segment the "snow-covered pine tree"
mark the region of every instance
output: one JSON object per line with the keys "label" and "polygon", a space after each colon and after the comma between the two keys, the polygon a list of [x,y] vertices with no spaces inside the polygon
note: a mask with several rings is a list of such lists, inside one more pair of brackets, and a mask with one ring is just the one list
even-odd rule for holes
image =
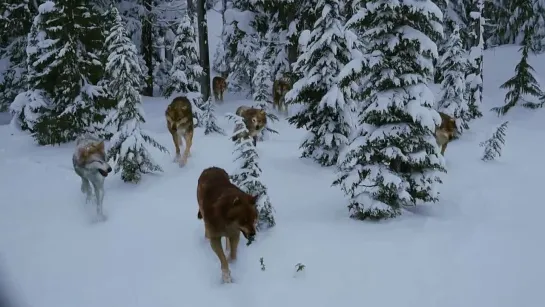
{"label": "snow-covered pine tree", "polygon": [[502,148],[505,143],[505,138],[506,132],[508,125],[508,120],[496,128],[494,132],[490,138],[485,141],[480,143],[479,145],[484,148],[483,155],[481,159],[484,161],[496,160],[495,159],[501,156],[501,152]]}
{"label": "snow-covered pine tree", "polygon": [[[27,36],[30,31],[37,7],[29,0],[3,0],[0,4],[0,62],[4,63],[4,67],[0,67],[0,112],[6,111],[17,95],[26,90],[26,82],[25,78],[27,74],[26,53]],[[42,1],[37,1],[36,5],[40,5]]]}
{"label": "snow-covered pine tree", "polygon": [[340,150],[347,144],[352,125],[350,117],[353,109],[353,102],[350,96],[350,87],[346,84],[339,84],[338,75],[351,58],[349,42],[354,39],[353,33],[344,27],[338,0],[319,0],[316,9],[320,17],[315,24],[305,51],[299,58],[294,66],[295,75],[304,76],[294,84],[292,90],[285,95],[286,104],[302,104],[301,110],[287,120],[298,128],[305,128],[309,130],[307,135],[300,146],[303,158],[310,158],[323,166],[336,165]]}
{"label": "snow-covered pine tree", "polygon": [[[269,198],[266,186],[262,183],[260,179],[262,172],[258,162],[259,158],[255,147],[250,137],[245,138],[241,137],[236,139],[234,153],[236,157],[234,161],[238,163],[238,167],[231,175],[231,181],[242,190],[247,193],[253,195],[258,195],[257,207],[259,219],[257,230],[264,230],[275,226],[274,210]],[[234,132],[230,138],[240,135],[249,134],[242,118],[229,112],[226,116],[229,120],[233,121],[236,127]]]}
{"label": "snow-covered pine tree", "polygon": [[526,108],[534,109],[543,107],[545,93],[541,88],[541,86],[535,75],[535,71],[528,61],[529,50],[532,48],[531,29],[527,28],[525,32],[529,34],[524,38],[523,45],[520,49],[522,53],[521,59],[515,68],[515,75],[499,87],[508,90],[505,96],[505,104],[501,107],[491,108],[499,115],[504,115],[513,107],[519,104]]}
{"label": "snow-covered pine tree", "polygon": [[[73,141],[80,135],[88,133],[93,134],[100,134],[100,128],[106,113],[106,106],[103,99],[104,93],[103,88],[97,85],[103,74],[103,67],[97,54],[100,50],[103,43],[103,37],[100,25],[100,15],[87,1],[59,0],[55,2],[47,1],[40,5],[29,34],[27,50],[28,84],[29,93],[23,93],[11,108],[21,128],[30,128],[34,138],[40,145],[57,144]],[[24,101],[23,97],[41,97],[39,107],[28,100]],[[26,118],[21,110],[31,110],[36,115],[30,119]]]}
{"label": "snow-covered pine tree", "polygon": [[441,84],[441,89],[440,98],[438,104],[438,110],[456,119],[456,124],[459,135],[465,130],[469,128],[469,121],[470,121],[467,89],[465,81],[465,73],[469,66],[462,44],[459,33],[459,26],[455,25],[453,30],[445,46],[445,52],[441,57],[440,62],[444,70],[444,78]]}
{"label": "snow-covered pine tree", "polygon": [[468,59],[470,67],[466,76],[466,80],[469,94],[468,108],[468,115],[470,119],[480,118],[482,115],[480,108],[483,96],[483,75],[484,41],[484,31],[485,19],[483,15],[484,5],[484,0],[471,0],[470,12],[469,37],[470,35],[471,46]]}
{"label": "snow-covered pine tree", "polygon": [[250,0],[237,0],[232,2],[232,6],[225,11],[225,20],[224,31],[222,34],[222,41],[228,42],[225,51],[225,59],[229,66],[229,72],[227,80],[229,90],[237,92],[245,91],[249,86],[251,91],[251,81],[257,65],[257,59],[256,55],[260,48],[260,35],[255,28],[255,12],[253,12],[253,7]]}
{"label": "snow-covered pine tree", "polygon": [[213,67],[214,71],[221,75],[223,77],[227,76],[228,74],[229,68],[227,64],[225,47],[225,43],[220,39],[218,43],[214,54]]}
{"label": "snow-covered pine tree", "polygon": [[272,83],[271,78],[270,63],[268,58],[266,58],[266,46],[260,50],[258,55],[259,61],[254,75],[252,79],[253,95],[253,99],[256,103],[257,107],[265,111],[267,115],[267,125],[262,131],[259,140],[264,140],[270,132],[271,133],[278,134],[278,132],[270,127],[271,122],[275,122],[279,120],[277,116],[271,111],[269,106],[273,104],[272,97]]}
{"label": "snow-covered pine tree", "polygon": [[217,120],[215,115],[214,104],[211,97],[209,97],[209,99],[204,103],[203,108],[203,114],[202,114],[204,126],[205,129],[204,134],[207,135],[213,133],[217,133],[222,135],[226,135],[223,129],[217,125]]}
{"label": "snow-covered pine tree", "polygon": [[153,147],[163,152],[167,152],[166,148],[153,139],[141,126],[145,122],[141,96],[138,90],[142,76],[142,71],[138,63],[137,49],[130,39],[117,9],[112,7],[111,12],[114,23],[106,38],[105,43],[109,52],[108,60],[106,66],[107,78],[109,82],[107,86],[109,92],[114,93],[114,97],[118,104],[116,109],[108,116],[107,124],[116,127],[116,132],[111,139],[111,147],[108,151],[108,156],[114,160],[116,164],[114,170],[117,174],[121,169],[121,179],[126,182],[138,183],[141,179],[142,174],[153,172],[162,171],[161,167],[151,157],[149,150]]}
{"label": "snow-covered pine tree", "polygon": [[415,205],[420,202],[434,202],[438,200],[437,183],[441,182],[437,171],[445,171],[444,161],[439,152],[434,136],[435,127],[441,120],[439,114],[433,110],[434,96],[428,85],[433,79],[433,60],[438,56],[435,42],[442,36],[441,15],[436,5],[430,0],[416,2],[390,2],[386,5],[371,1],[347,22],[347,27],[366,30],[362,41],[368,42],[362,57],[354,58],[341,73],[343,82],[363,78],[360,100],[359,122],[354,139],[339,158],[339,174],[333,185],[340,187],[349,199],[349,210],[351,218],[376,220],[395,217],[400,214],[403,206]]}
{"label": "snow-covered pine tree", "polygon": [[199,78],[203,75],[203,69],[199,63],[199,59],[196,33],[192,24],[192,19],[188,14],[184,14],[179,23],[173,45],[173,64],[168,77],[164,90],[164,96],[170,98],[173,94],[178,95],[180,94],[185,95],[192,104],[193,115],[196,120],[195,126],[199,127],[203,125],[202,115],[203,111],[203,99],[200,90]]}

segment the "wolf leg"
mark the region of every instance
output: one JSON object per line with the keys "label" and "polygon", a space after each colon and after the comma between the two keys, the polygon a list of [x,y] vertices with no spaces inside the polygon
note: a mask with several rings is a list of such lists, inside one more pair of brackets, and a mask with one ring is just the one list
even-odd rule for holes
{"label": "wolf leg", "polygon": [[180,166],[182,166],[186,164],[187,162],[187,160],[191,152],[192,142],[193,135],[193,131],[189,131],[184,134],[185,146],[184,152]]}
{"label": "wolf leg", "polygon": [[229,261],[235,261],[237,257],[237,250],[240,239],[240,231],[236,231],[236,234],[231,235],[228,237],[228,241],[230,246],[230,250],[229,253],[230,253],[229,257]]}
{"label": "wolf leg", "polygon": [[441,153],[444,157],[444,153],[447,147],[448,142],[447,142],[443,144],[441,149]]}
{"label": "wolf leg", "polygon": [[176,130],[173,130],[169,127],[168,129],[172,136],[173,142],[174,142],[176,155],[175,154],[174,162],[178,162],[180,158],[180,138]]}
{"label": "wolf leg", "polygon": [[224,253],[223,250],[221,243],[221,237],[215,237],[210,239],[210,244],[212,249],[216,254],[220,261],[222,274],[222,279],[224,283],[231,283],[232,281],[231,274],[230,272],[228,263]]}
{"label": "wolf leg", "polygon": [[95,190],[96,206],[97,221],[103,221],[107,219],[103,213],[103,201],[104,197],[103,182],[102,183],[98,182],[93,182],[94,192]]}

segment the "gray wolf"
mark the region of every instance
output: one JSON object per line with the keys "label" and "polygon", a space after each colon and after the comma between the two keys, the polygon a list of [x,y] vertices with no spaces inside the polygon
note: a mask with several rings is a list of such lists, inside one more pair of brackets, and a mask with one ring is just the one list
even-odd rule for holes
{"label": "gray wolf", "polygon": [[456,136],[457,130],[455,119],[448,115],[442,112],[438,112],[440,115],[442,120],[440,125],[436,127],[435,134],[436,141],[439,147],[441,147],[441,153],[443,156],[449,142]]}
{"label": "gray wolf", "polygon": [[94,191],[96,205],[97,220],[105,221],[106,217],[103,213],[104,185],[104,180],[112,170],[110,166],[107,162],[104,145],[104,141],[91,136],[84,136],[77,139],[76,144],[76,149],[73,155],[73,166],[76,173],[82,179],[81,187],[81,191],[86,194],[86,201],[91,202],[93,193],[91,190],[91,184]]}
{"label": "gray wolf", "polygon": [[278,112],[282,112],[282,111],[287,115],[288,110],[285,101],[285,96],[288,91],[291,90],[291,83],[286,79],[285,78],[274,81],[273,86],[273,106]]}
{"label": "gray wolf", "polygon": [[[256,146],[257,141],[258,137],[262,130],[266,127],[267,123],[267,115],[265,111],[261,109],[244,106],[240,106],[236,111],[236,115],[237,115],[243,118],[243,121],[250,135],[238,135],[232,138],[233,141],[241,137],[243,138],[252,137],[254,146]],[[235,131],[240,128],[239,127],[235,127]]]}
{"label": "gray wolf", "polygon": [[229,261],[236,261],[237,253],[237,249],[240,238],[240,231],[248,241],[253,239],[256,233],[256,229],[258,218],[256,203],[258,197],[247,194],[231,183],[229,176],[224,169],[216,167],[211,167],[203,170],[198,180],[197,191],[197,197],[199,208],[197,218],[204,220],[205,232],[205,237],[209,239],[211,247],[214,252],[220,260],[223,282],[228,283],[232,282],[231,275],[228,262],[223,250],[221,242],[221,237],[226,237],[228,242],[227,246],[230,251]]}
{"label": "gray wolf", "polygon": [[220,76],[215,76],[212,81],[213,92],[215,100],[223,102],[224,98],[223,99],[223,95],[227,87],[226,79]]}
{"label": "gray wolf", "polygon": [[[180,166],[184,166],[187,162],[188,157],[191,155],[191,149],[194,132],[193,115],[191,102],[185,97],[181,96],[173,99],[173,100],[168,106],[165,112],[167,123],[167,128],[172,136],[175,147],[176,153],[174,161],[179,163]],[[180,146],[182,136],[185,141],[185,148],[183,156],[182,158],[180,154]]]}

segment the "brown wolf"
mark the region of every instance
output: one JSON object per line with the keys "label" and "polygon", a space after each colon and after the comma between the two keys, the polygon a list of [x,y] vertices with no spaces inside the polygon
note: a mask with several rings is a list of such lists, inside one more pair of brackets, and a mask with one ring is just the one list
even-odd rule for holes
{"label": "brown wolf", "polygon": [[283,111],[286,115],[288,111],[287,106],[285,102],[285,94],[291,89],[291,85],[289,81],[285,78],[274,81],[273,86],[273,107],[279,111],[277,112],[281,112]]}
{"label": "brown wolf", "polygon": [[203,219],[205,228],[205,237],[210,240],[210,244],[212,249],[220,260],[223,282],[228,283],[232,282],[229,265],[223,250],[221,242],[221,237],[226,237],[230,251],[229,261],[236,261],[237,253],[237,249],[240,238],[240,231],[249,241],[255,236],[258,215],[256,207],[257,196],[253,196],[244,192],[230,182],[229,176],[224,169],[216,167],[211,167],[202,171],[198,180],[197,191],[197,198],[199,207],[198,218]]}
{"label": "brown wolf", "polygon": [[[240,106],[236,111],[236,115],[242,117],[246,127],[249,132],[249,135],[242,135],[233,137],[233,142],[239,137],[243,137],[245,138],[249,136],[253,138],[253,143],[255,147],[256,145],[258,136],[265,127],[267,123],[267,116],[266,112],[262,109],[244,106]],[[239,127],[235,127],[235,131],[240,128]]]}
{"label": "brown wolf", "polygon": [[226,79],[223,77],[219,76],[215,76],[213,79],[212,84],[214,97],[216,101],[220,101],[223,102],[224,98],[223,99],[223,95],[227,87]]}
{"label": "brown wolf", "polygon": [[440,125],[436,128],[435,132],[435,136],[437,143],[441,148],[441,153],[443,156],[448,144],[456,135],[457,129],[455,119],[448,115],[442,112],[437,112],[440,114],[442,121]]}
{"label": "brown wolf", "polygon": [[[186,97],[181,96],[181,97],[174,98],[167,108],[165,113],[168,129],[172,136],[176,152],[175,162],[178,162],[180,166],[186,165],[188,157],[191,155],[191,148],[194,131],[192,105]],[[181,137],[183,137],[185,141],[185,148],[183,157],[180,157],[180,153]]]}

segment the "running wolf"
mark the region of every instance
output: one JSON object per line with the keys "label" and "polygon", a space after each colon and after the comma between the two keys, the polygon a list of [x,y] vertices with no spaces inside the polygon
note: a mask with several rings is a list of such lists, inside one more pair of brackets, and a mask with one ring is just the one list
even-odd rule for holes
{"label": "running wolf", "polygon": [[93,191],[91,191],[91,184],[93,188],[96,204],[97,221],[103,221],[107,218],[103,213],[104,183],[105,179],[112,170],[110,166],[107,162],[104,145],[104,141],[98,139],[91,136],[84,136],[77,139],[76,144],[76,149],[73,155],[73,166],[76,174],[80,176],[82,181],[81,186],[81,191],[86,194],[86,201],[88,202],[92,201]]}

